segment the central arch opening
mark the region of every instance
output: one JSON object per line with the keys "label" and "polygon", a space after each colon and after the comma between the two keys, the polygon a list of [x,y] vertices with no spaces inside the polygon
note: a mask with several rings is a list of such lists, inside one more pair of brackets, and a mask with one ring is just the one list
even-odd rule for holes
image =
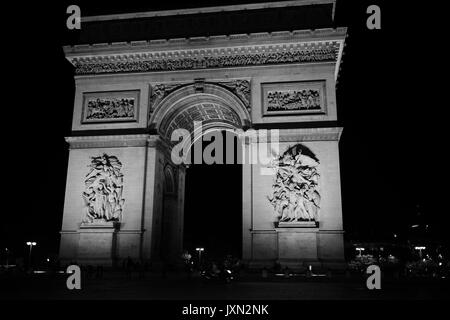
{"label": "central arch opening", "polygon": [[[221,150],[223,158],[222,163],[206,164],[203,157],[201,163],[194,163],[195,153],[201,150],[203,155],[208,146],[214,143],[214,138],[209,141],[203,141],[201,148],[190,148],[190,155],[191,163],[186,170],[185,191],[184,226],[184,248],[195,254],[195,248],[201,247],[205,248],[204,255],[206,259],[220,259],[230,254],[238,258],[242,258],[242,165],[239,159],[241,152],[241,145],[239,139],[233,132],[217,129],[223,142]],[[210,153],[214,156],[218,149]]]}
{"label": "central arch opening", "polygon": [[[199,150],[192,142],[200,135],[203,139],[210,132],[218,132],[225,136],[232,134],[234,141],[232,148],[235,158],[242,157],[241,133],[252,123],[249,111],[249,82],[245,80],[235,80],[220,84],[199,80],[192,84],[168,85],[162,84],[152,87],[153,111],[149,121],[150,127],[156,129],[162,138],[177,148],[171,152],[181,151],[182,157],[181,161],[183,167],[179,176],[184,189],[177,189],[177,200],[179,216],[174,218],[164,212],[171,210],[164,201],[163,218],[169,221],[163,231],[174,234],[174,240],[167,255],[175,263],[183,250],[188,250],[193,256],[198,258],[195,248],[204,247],[202,258],[220,259],[229,254],[242,259],[243,241],[242,166],[241,161],[217,163],[203,160],[202,155],[214,140],[201,141]],[[225,143],[220,147],[223,157],[227,157],[230,148]],[[195,158],[197,153],[201,161],[193,161],[186,166],[185,157]]]}

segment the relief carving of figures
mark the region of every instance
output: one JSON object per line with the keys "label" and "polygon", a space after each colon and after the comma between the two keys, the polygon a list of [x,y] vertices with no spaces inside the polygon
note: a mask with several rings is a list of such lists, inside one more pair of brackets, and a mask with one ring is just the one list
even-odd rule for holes
{"label": "relief carving of figures", "polygon": [[152,114],[155,108],[166,96],[180,87],[184,85],[184,84],[179,83],[177,84],[157,84],[153,86],[150,86],[150,115]]}
{"label": "relief carving of figures", "polygon": [[276,52],[270,53],[254,53],[218,56],[211,56],[187,57],[176,59],[166,59],[134,60],[115,62],[110,61],[102,62],[89,62],[85,63],[79,62],[74,63],[76,75],[85,74],[98,74],[122,72],[140,72],[163,71],[183,70],[213,68],[238,67],[245,66],[293,63],[299,63],[323,61],[335,61],[337,56],[337,47],[329,48]]}
{"label": "relief carving of figures", "polygon": [[[171,93],[183,86],[190,84],[188,83],[163,83],[161,84],[155,84],[150,87],[150,116],[154,111],[156,106],[167,96]],[[247,80],[243,80],[240,79],[226,82],[218,82],[216,83],[226,88],[235,94],[243,103],[248,111],[250,112],[250,82]],[[200,87],[204,82],[200,81],[193,83]]]}
{"label": "relief carving of figures", "polygon": [[273,187],[273,192],[272,196],[268,198],[274,208],[280,222],[317,221],[320,207],[320,194],[318,189],[319,179],[318,167],[319,161],[313,153],[301,143],[289,148],[283,155],[273,161],[273,165],[277,170]]}
{"label": "relief carving of figures", "polygon": [[85,216],[82,222],[91,223],[95,221],[121,221],[124,199],[122,199],[123,183],[123,175],[121,172],[122,164],[117,157],[105,154],[95,157],[91,157],[92,160],[89,166],[90,170],[85,179],[85,190],[82,195],[85,205]]}
{"label": "relief carving of figures", "polygon": [[226,87],[227,88],[237,95],[239,99],[243,102],[247,110],[250,112],[250,82],[247,80],[242,80],[238,79],[240,80],[236,80],[228,82],[220,82],[219,84]]}
{"label": "relief carving of figures", "polygon": [[86,117],[87,120],[107,119],[133,118],[135,110],[135,98],[97,98],[89,100],[87,104]]}
{"label": "relief carving of figures", "polygon": [[269,91],[267,95],[268,106],[267,109],[268,111],[301,110],[321,110],[321,99],[319,90],[307,89],[309,90],[304,89],[302,90],[272,91]]}

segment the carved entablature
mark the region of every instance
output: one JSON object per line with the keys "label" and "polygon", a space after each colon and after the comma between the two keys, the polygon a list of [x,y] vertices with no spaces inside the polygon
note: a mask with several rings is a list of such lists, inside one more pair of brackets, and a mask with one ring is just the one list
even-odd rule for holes
{"label": "carved entablature", "polygon": [[186,39],[153,40],[124,43],[81,45],[65,47],[66,56],[75,67],[75,75],[86,75],[116,73],[154,72],[218,68],[259,66],[268,65],[319,62],[334,62],[338,65],[341,57],[346,31],[345,27],[336,29],[304,30],[289,32],[258,33],[238,35],[190,38]]}
{"label": "carved entablature", "polygon": [[238,67],[279,64],[318,62],[336,61],[338,51],[338,47],[329,47],[331,48],[311,49],[292,49],[288,51],[283,51],[269,52],[252,53],[248,50],[237,49],[234,51],[247,51],[246,53],[238,54],[231,52],[222,56],[216,56],[213,54],[209,56],[188,57],[184,57],[177,59],[164,59],[158,60],[142,58],[124,57],[124,61],[115,61],[107,58],[103,61],[92,58],[85,62],[75,61],[75,74],[80,75],[113,73],[136,72],[169,71],[199,69],[233,67]]}

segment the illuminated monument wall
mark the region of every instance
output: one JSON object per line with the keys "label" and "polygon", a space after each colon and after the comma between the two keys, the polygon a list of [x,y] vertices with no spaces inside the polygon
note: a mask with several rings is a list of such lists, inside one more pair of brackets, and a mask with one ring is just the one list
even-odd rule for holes
{"label": "illuminated monument wall", "polygon": [[243,164],[243,259],[252,266],[272,265],[275,261],[294,267],[304,264],[322,264],[332,267],[341,266],[344,256],[338,143],[342,129],[336,126],[327,127],[323,123],[337,123],[335,87],[346,34],[346,28],[234,35],[68,46],[64,48],[67,59],[74,65],[76,88],[71,137],[66,137],[70,151],[61,239],[60,256],[63,261],[110,265],[126,257],[148,260],[155,264],[164,259],[176,261],[183,249],[184,188],[185,168],[171,162],[171,133],[178,127],[193,131],[193,121],[201,121],[210,128],[225,129],[279,129],[280,149],[273,159],[277,166],[267,175],[268,165]]}

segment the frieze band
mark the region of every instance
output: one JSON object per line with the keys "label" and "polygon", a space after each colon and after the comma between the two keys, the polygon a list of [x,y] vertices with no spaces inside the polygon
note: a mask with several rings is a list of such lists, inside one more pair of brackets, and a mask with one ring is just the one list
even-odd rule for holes
{"label": "frieze band", "polygon": [[297,51],[287,51],[263,53],[227,55],[219,56],[205,56],[162,59],[158,60],[154,59],[150,60],[111,61],[105,62],[88,62],[74,61],[75,70],[75,74],[80,75],[133,72],[170,71],[179,70],[200,69],[213,68],[236,67],[277,64],[336,61],[338,50],[334,46],[330,48],[309,49]]}

